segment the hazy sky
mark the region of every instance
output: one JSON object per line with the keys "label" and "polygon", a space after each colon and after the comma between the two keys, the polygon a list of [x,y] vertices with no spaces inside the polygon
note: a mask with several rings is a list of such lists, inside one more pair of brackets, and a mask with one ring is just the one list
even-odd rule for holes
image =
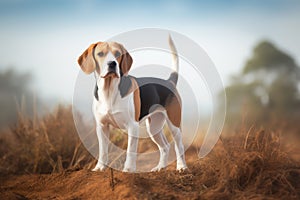
{"label": "hazy sky", "polygon": [[202,2],[198,1],[181,1],[177,0],[159,1],[151,1],[145,2],[136,0],[132,1],[81,1],[71,0],[67,1],[53,0],[40,1],[36,0],[0,0],[0,69],[14,67],[19,70],[32,72],[35,78],[35,86],[44,97],[50,98],[54,97],[67,102],[72,100],[73,88],[79,69],[77,62],[77,58],[88,45],[93,42],[108,39],[114,35],[137,28],[153,27],[173,30],[189,37],[203,47],[216,65],[225,83],[228,84],[229,75],[239,71],[247,58],[251,55],[251,50],[256,43],[263,39],[269,39],[282,49],[288,52],[300,63],[300,0],[263,0],[241,1],[231,0]]}

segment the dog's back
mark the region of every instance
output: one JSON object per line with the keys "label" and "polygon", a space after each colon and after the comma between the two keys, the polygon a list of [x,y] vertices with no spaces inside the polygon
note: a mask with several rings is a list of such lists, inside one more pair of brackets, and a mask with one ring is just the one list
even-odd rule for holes
{"label": "dog's back", "polygon": [[165,80],[157,78],[149,77],[144,77],[140,78],[134,78],[138,84],[140,92],[141,106],[141,110],[139,120],[146,116],[150,113],[158,106],[167,107],[165,106],[169,103],[168,101],[174,97],[180,98],[178,96],[178,95],[175,84],[171,81],[169,80]]}

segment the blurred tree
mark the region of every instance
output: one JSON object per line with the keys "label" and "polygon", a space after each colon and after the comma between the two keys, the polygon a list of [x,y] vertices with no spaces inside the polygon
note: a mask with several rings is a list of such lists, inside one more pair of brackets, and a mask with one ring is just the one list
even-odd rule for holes
{"label": "blurred tree", "polygon": [[241,73],[232,77],[231,83],[225,90],[227,97],[227,121],[229,124],[236,121],[241,115],[245,115],[250,122],[264,122],[275,117],[280,118],[296,114],[300,114],[300,99],[299,97],[300,69],[297,65],[292,57],[280,50],[270,42],[266,41],[262,41],[254,48],[252,57],[247,61]]}
{"label": "blurred tree", "polygon": [[27,73],[23,74],[16,73],[13,69],[8,69],[8,70],[0,72],[0,111],[1,109],[0,116],[0,128],[4,127],[17,120],[18,115],[18,111],[25,112],[24,114],[32,115],[33,113],[34,101],[34,97],[33,92],[30,88],[30,83],[32,79],[31,75]]}
{"label": "blurred tree", "polygon": [[295,62],[294,59],[287,54],[278,49],[271,43],[267,41],[262,41],[254,48],[253,52],[253,56],[247,62],[243,70],[244,75],[245,74],[250,73],[261,69],[264,70],[275,70],[282,69],[286,71],[292,72],[296,70],[299,70],[298,67]]}

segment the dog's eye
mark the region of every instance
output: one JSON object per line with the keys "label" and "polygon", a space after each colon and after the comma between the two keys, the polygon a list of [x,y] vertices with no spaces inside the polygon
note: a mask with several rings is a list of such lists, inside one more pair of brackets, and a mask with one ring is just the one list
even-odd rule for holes
{"label": "dog's eye", "polygon": [[98,55],[100,57],[104,56],[104,53],[103,52],[99,52]]}
{"label": "dog's eye", "polygon": [[115,57],[118,57],[122,54],[118,51],[115,52]]}

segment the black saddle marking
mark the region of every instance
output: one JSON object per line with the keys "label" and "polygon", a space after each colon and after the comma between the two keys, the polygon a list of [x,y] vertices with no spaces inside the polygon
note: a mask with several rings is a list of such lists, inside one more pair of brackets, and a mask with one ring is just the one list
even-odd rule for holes
{"label": "black saddle marking", "polygon": [[168,80],[165,80],[157,78],[148,77],[144,77],[142,78],[135,78],[138,84],[140,91],[141,106],[141,110],[139,120],[140,120],[151,112],[151,107],[155,105],[160,105],[164,107],[166,106],[167,100],[171,97],[177,96],[174,94],[177,94],[175,85]]}
{"label": "black saddle marking", "polygon": [[[164,107],[166,106],[167,100],[171,97],[172,97],[176,96],[177,92],[176,87],[172,82],[173,82],[172,77],[171,80],[158,79],[160,78],[146,77],[138,78],[131,76],[122,76],[120,80],[120,83],[118,87],[122,98],[126,96],[127,95],[132,85],[131,77],[135,79],[138,85],[140,91],[141,109],[139,120],[140,120],[151,112],[151,107],[155,105],[160,105]],[[97,83],[94,90],[94,95],[98,102],[99,98],[98,93],[98,88]]]}

